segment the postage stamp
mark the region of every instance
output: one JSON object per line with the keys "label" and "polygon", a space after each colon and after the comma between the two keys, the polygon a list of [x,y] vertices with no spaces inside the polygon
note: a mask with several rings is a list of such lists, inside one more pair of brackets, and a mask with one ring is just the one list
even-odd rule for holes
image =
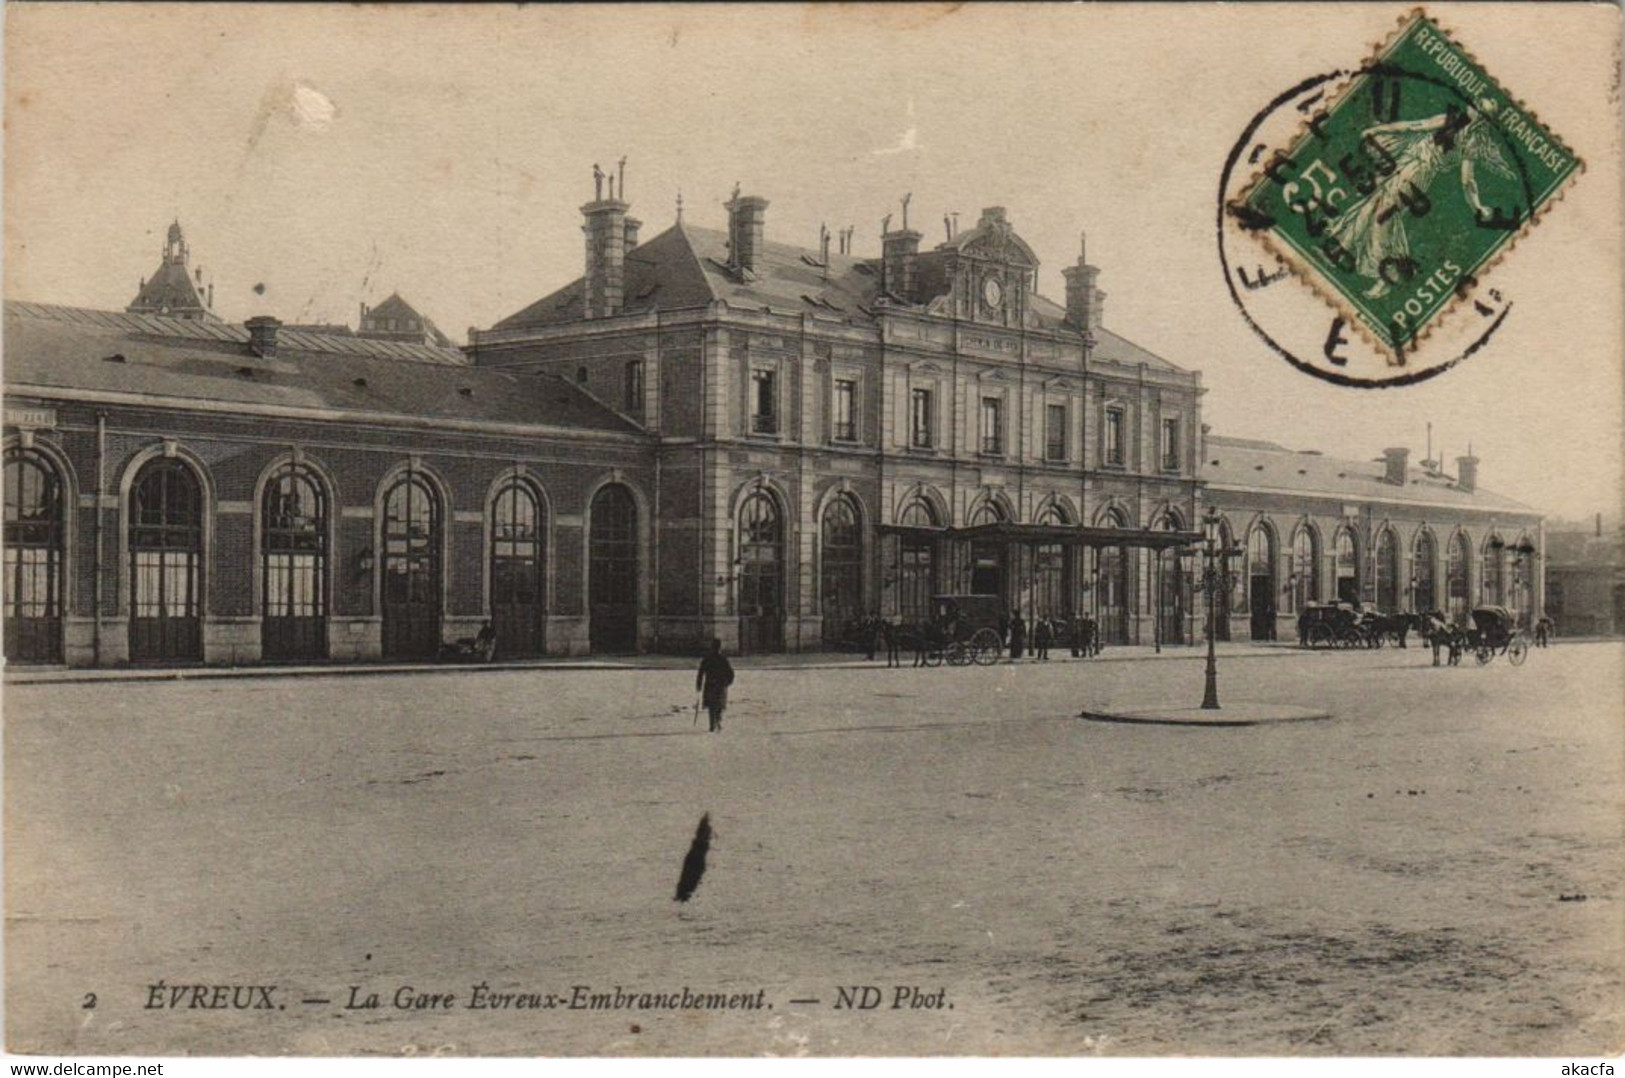
{"label": "postage stamp", "polygon": [[1393,367],[1405,367],[1409,355],[1532,226],[1584,166],[1580,159],[1419,7],[1408,14],[1394,35],[1302,124],[1291,144],[1262,158],[1260,170],[1232,210],[1249,231],[1378,347]]}

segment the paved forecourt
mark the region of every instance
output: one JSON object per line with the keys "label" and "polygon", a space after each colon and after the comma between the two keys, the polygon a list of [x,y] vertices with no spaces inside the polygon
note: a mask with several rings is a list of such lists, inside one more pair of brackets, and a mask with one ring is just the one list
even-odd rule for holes
{"label": "paved forecourt", "polygon": [[[424,677],[310,678],[7,686],[8,1040],[13,1050],[88,1053],[1059,1053],[1591,1054],[1620,1040],[1622,948],[1617,910],[1622,821],[1621,649],[1616,642],[1537,650],[1525,665],[1432,669],[1426,651],[1282,653],[1220,660],[1220,699],[1325,709],[1331,720],[1218,729],[1081,722],[1079,713],[1194,707],[1202,697],[1201,661],[1036,664],[936,670],[742,669],[722,735],[696,721],[691,670],[499,671]],[[763,1004],[730,1011],[471,1008],[478,986],[488,993],[705,994]],[[273,986],[281,1011],[150,1007],[159,983]],[[703,816],[710,842],[691,899],[672,900]],[[884,1007],[837,1010],[838,991],[868,985],[885,992]],[[433,994],[455,997],[447,1008],[414,1006]],[[352,988],[381,1007],[347,1008]],[[897,986],[922,1005],[891,1008]]]}

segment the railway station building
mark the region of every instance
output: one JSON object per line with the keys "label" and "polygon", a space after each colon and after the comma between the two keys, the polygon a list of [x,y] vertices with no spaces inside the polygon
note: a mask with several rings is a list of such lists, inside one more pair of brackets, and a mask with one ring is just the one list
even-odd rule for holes
{"label": "railway station building", "polygon": [[939,594],[990,594],[1029,617],[1092,613],[1108,643],[1193,644],[1202,636],[1202,516],[1213,506],[1236,572],[1216,611],[1220,637],[1288,639],[1301,604],[1343,596],[1393,610],[1494,602],[1539,610],[1540,514],[1477,486],[1477,459],[1412,464],[1403,449],[1358,463],[1210,433],[1201,423],[1202,377],[1107,327],[1098,270],[1081,252],[1057,301],[1039,294],[1038,260],[1001,207],[929,247],[907,221],[885,231],[879,257],[855,255],[850,230],[802,247],[771,238],[767,199],[734,193],[716,229],[678,221],[649,239],[613,187],[582,206],[583,274],[454,348],[404,299],[364,312],[362,328],[286,326],[267,314],[236,326],[216,318],[176,225],[164,252],[162,297],[147,285],[124,313],[11,301],[5,308],[5,635],[8,660],[86,665],[427,659],[490,621],[501,657],[700,650],[715,636],[742,653],[834,648],[863,616],[921,621]]}

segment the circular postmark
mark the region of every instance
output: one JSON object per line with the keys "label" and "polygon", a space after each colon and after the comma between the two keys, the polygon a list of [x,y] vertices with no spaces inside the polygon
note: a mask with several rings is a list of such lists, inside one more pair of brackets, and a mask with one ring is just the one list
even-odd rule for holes
{"label": "circular postmark", "polygon": [[[1269,349],[1298,369],[1336,384],[1368,388],[1405,386],[1439,375],[1485,347],[1512,312],[1512,299],[1482,281],[1484,272],[1528,223],[1538,203],[1521,149],[1491,121],[1493,102],[1475,98],[1448,80],[1374,61],[1364,67],[1311,76],[1279,94],[1253,116],[1226,155],[1219,185],[1216,226],[1219,261],[1230,297],[1246,323]],[[1361,137],[1339,158],[1323,130],[1330,92],[1344,86],[1332,108],[1349,103],[1351,87],[1370,86],[1359,106],[1375,113],[1342,125]],[[1485,182],[1463,159],[1490,156],[1496,172]],[[1484,206],[1483,190],[1493,184],[1506,206]],[[1426,322],[1400,334],[1412,312],[1425,312]],[[1456,253],[1471,246],[1477,241],[1476,263]],[[1341,241],[1351,236],[1362,263]],[[1259,197],[1261,190],[1273,187],[1274,202]],[[1392,312],[1393,325],[1383,324],[1382,307]]]}

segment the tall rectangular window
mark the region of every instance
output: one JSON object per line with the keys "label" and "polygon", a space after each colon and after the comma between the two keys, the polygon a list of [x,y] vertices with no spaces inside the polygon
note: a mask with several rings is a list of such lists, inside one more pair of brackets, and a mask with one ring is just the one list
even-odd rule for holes
{"label": "tall rectangular window", "polygon": [[1002,454],[1004,450],[1004,439],[1002,419],[1002,397],[983,397],[981,404],[981,453],[994,455]]}
{"label": "tall rectangular window", "polygon": [[1176,417],[1164,419],[1162,423],[1161,456],[1163,470],[1179,470],[1181,458],[1180,443],[1180,420]]}
{"label": "tall rectangular window", "polygon": [[918,448],[930,448],[933,444],[933,435],[934,423],[932,390],[923,388],[914,388],[911,393],[911,446]]}
{"label": "tall rectangular window", "polygon": [[775,371],[755,368],[752,372],[752,379],[750,427],[752,433],[763,434],[772,434],[778,431],[776,401]]}
{"label": "tall rectangular window", "polygon": [[641,414],[644,402],[644,364],[642,360],[631,360],[625,366],[625,412],[632,414]]}
{"label": "tall rectangular window", "polygon": [[855,417],[856,401],[856,381],[838,378],[834,383],[833,416],[833,439],[840,441],[857,441]]}
{"label": "tall rectangular window", "polygon": [[1047,460],[1058,461],[1066,459],[1066,407],[1062,404],[1050,404],[1046,406],[1045,456]]}
{"label": "tall rectangular window", "polygon": [[1124,426],[1125,414],[1122,408],[1112,407],[1105,411],[1104,438],[1105,463],[1112,465],[1122,465],[1125,461],[1125,437]]}

